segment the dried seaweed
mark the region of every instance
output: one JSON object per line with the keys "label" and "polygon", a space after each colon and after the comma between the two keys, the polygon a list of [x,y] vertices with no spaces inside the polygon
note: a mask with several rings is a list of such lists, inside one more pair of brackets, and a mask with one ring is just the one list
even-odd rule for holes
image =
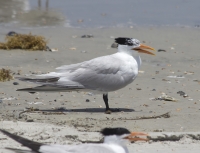
{"label": "dried seaweed", "polygon": [[32,35],[31,33],[29,34],[16,34],[12,36],[6,36],[6,41],[5,43],[1,43],[0,41],[0,49],[10,50],[11,49],[16,49],[33,50],[44,50],[46,49],[46,45],[47,41],[43,36]]}
{"label": "dried seaweed", "polygon": [[0,70],[0,82],[9,81],[14,78],[13,77],[11,74],[11,71],[3,68],[1,69]]}

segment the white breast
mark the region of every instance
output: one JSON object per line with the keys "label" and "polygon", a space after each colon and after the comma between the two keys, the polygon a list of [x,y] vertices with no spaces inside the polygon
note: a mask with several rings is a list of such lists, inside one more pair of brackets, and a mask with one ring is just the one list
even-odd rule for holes
{"label": "white breast", "polygon": [[121,75],[126,83],[132,82],[134,80],[138,73],[138,64],[134,57],[129,55],[125,53],[118,53],[121,55],[119,55],[122,61],[123,60],[122,64],[121,62],[120,71],[118,72],[122,73],[119,75]]}

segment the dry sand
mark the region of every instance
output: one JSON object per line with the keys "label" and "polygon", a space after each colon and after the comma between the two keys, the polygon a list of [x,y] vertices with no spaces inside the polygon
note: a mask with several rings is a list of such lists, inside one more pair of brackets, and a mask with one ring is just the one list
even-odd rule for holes
{"label": "dry sand", "polygon": [[[52,48],[58,48],[59,52],[13,50],[9,51],[1,50],[0,63],[0,68],[8,68],[16,73],[15,77],[20,76],[26,76],[54,71],[58,66],[80,62],[96,57],[115,53],[117,50],[110,47],[113,42],[115,37],[133,37],[138,39],[155,48],[164,50],[166,51],[157,52],[155,56],[141,55],[143,63],[139,75],[133,83],[123,89],[109,94],[109,103],[111,108],[120,108],[119,112],[112,113],[111,115],[104,114],[105,106],[101,95],[95,95],[91,96],[86,93],[78,93],[74,92],[66,93],[43,93],[31,94],[24,92],[17,92],[16,89],[34,86],[34,84],[21,82],[16,79],[11,81],[1,83],[0,92],[0,116],[1,122],[0,127],[7,129],[14,133],[23,129],[26,137],[32,139],[31,133],[44,135],[43,131],[48,131],[51,137],[43,140],[38,136],[33,139],[42,142],[51,143],[68,143],[79,142],[82,131],[89,136],[85,138],[91,140],[101,138],[96,132],[105,127],[120,127],[122,126],[134,131],[142,131],[154,134],[149,132],[161,131],[165,133],[174,132],[183,132],[186,134],[192,132],[197,132],[193,135],[197,135],[199,131],[200,122],[198,122],[200,115],[200,90],[199,86],[200,78],[199,64],[200,60],[199,48],[200,32],[200,28],[176,27],[148,27],[118,28],[86,29],[64,28],[55,27],[57,28],[43,28],[27,29],[17,28],[12,30],[21,33],[29,33],[42,35],[49,39],[48,46]],[[200,148],[200,141],[185,137],[176,142],[158,142],[129,144],[128,147],[132,152],[189,152],[187,151],[197,152]],[[66,139],[61,136],[61,132],[56,132],[51,129],[56,127],[62,129],[65,135],[71,135],[70,131],[75,131],[77,136],[75,141],[70,139]],[[179,100],[176,102],[168,101],[152,100],[152,98],[161,96],[162,92]],[[134,118],[143,116],[147,117],[166,113],[170,112],[170,118],[164,118],[133,120]],[[9,139],[1,139],[6,137],[1,134],[0,137],[0,143],[5,144],[0,148],[9,147],[20,147]],[[5,34],[11,30],[8,28],[1,28],[0,33],[0,41],[4,41]],[[37,112],[27,112],[19,115],[24,109],[33,107],[43,111]],[[186,93],[189,97],[184,97],[177,94],[178,90]],[[80,38],[86,34],[93,34],[95,38]],[[30,127],[36,127],[32,130],[26,130],[26,125]],[[13,82],[18,82],[20,85],[13,85]],[[21,75],[16,75],[19,71]],[[87,98],[90,102],[85,102]],[[6,153],[4,149],[3,153]],[[178,76],[178,78],[173,77]]]}

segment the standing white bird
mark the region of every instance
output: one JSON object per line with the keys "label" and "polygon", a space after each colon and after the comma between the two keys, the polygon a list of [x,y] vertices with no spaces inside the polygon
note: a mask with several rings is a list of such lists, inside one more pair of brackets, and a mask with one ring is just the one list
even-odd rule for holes
{"label": "standing white bird", "polygon": [[[134,141],[149,141],[147,140],[149,139],[137,137],[140,136],[147,136],[147,134],[138,132],[132,132],[132,133],[128,130],[124,128],[104,128],[101,132],[101,133],[104,137],[104,142],[102,143],[92,143],[76,145],[69,145],[49,144],[50,145],[37,142],[32,141],[17,135],[11,133],[5,130],[0,129],[0,131],[9,137],[32,150],[33,151],[26,151],[26,153],[30,152],[33,153],[127,153],[129,152],[125,144],[125,140]],[[6,148],[12,150],[18,153],[24,153],[24,150],[17,149],[11,148]]]}
{"label": "standing white bird", "polygon": [[111,109],[109,108],[108,99],[108,92],[115,91],[124,87],[134,81],[138,73],[138,70],[141,64],[141,59],[137,52],[145,53],[149,54],[154,55],[154,54],[144,49],[155,50],[147,45],[141,44],[139,40],[131,38],[116,38],[115,41],[118,45],[118,52],[114,54],[95,58],[91,60],[80,63],[70,65],[66,65],[56,68],[59,71],[55,72],[51,72],[47,74],[38,75],[36,76],[40,78],[33,79],[29,78],[19,78],[19,80],[31,82],[36,83],[42,85],[32,88],[19,89],[16,91],[41,92],[56,92],[79,91],[86,91],[96,93],[102,93],[103,97],[106,107],[106,113],[111,113]]}

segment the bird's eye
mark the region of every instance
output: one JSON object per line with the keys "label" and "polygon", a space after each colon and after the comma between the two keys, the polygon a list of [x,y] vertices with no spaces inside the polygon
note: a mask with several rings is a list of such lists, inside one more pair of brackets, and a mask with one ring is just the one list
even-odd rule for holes
{"label": "bird's eye", "polygon": [[139,46],[140,42],[141,41],[135,40],[135,45],[138,46]]}
{"label": "bird's eye", "polygon": [[127,44],[131,46],[132,44],[133,46],[133,44],[132,40],[128,40],[128,43]]}

